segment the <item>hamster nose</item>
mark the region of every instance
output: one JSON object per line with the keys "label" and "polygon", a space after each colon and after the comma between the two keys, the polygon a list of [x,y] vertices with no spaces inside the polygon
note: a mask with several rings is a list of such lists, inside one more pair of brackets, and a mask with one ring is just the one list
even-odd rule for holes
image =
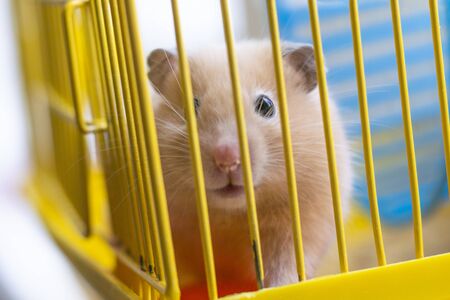
{"label": "hamster nose", "polygon": [[221,172],[228,173],[232,172],[237,170],[240,164],[239,146],[235,145],[220,145],[215,147],[213,151],[213,155],[216,165]]}

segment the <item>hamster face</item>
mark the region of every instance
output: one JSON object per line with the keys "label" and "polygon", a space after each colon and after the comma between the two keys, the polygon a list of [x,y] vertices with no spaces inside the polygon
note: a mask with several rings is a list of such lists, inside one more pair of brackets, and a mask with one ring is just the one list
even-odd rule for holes
{"label": "hamster face", "polygon": [[[246,205],[242,168],[233,96],[226,51],[223,46],[201,50],[193,54],[189,58],[202,159],[208,203],[211,207],[240,210],[245,209]],[[272,56],[272,50],[269,42],[260,42],[251,41],[237,44],[237,51],[242,98],[244,108],[256,200],[260,201],[258,196],[271,186],[286,186],[283,145],[281,135],[279,108]],[[181,198],[185,195],[195,195],[194,183],[190,157],[187,128],[184,120],[183,101],[178,72],[178,64],[176,55],[164,50],[154,50],[148,60],[150,67],[149,77],[160,98],[156,113],[161,155],[167,192],[170,198]],[[285,44],[283,50],[285,77],[291,123],[299,123],[300,118],[304,118],[305,125],[309,122],[316,123],[320,121],[320,110],[317,101],[310,101],[308,94],[316,87],[313,51],[311,47]],[[302,155],[296,148],[301,147],[294,140],[294,156]],[[323,137],[319,133],[317,143]],[[290,129],[296,134],[296,130]]]}
{"label": "hamster face", "polygon": [[[210,218],[210,225],[218,280],[253,280],[255,274],[247,227],[246,205],[233,96],[225,46],[207,48],[191,54],[189,58],[201,153]],[[290,212],[278,99],[270,40],[243,42],[236,44],[236,48],[253,178],[265,273],[265,285],[271,287],[297,282],[297,275]],[[326,150],[319,95],[317,89],[313,47],[305,45],[282,43],[283,65],[299,204],[302,218],[302,234],[307,274],[311,278],[334,235],[334,220]],[[148,59],[150,80],[157,94],[152,99],[157,100],[155,111],[159,142],[175,249],[181,282],[188,282],[195,274],[200,280],[204,277],[200,242],[195,205],[195,189],[180,81],[176,54],[160,49],[152,52]],[[347,211],[352,188],[351,154],[345,134],[343,124],[333,102],[330,98],[329,104],[343,212]]]}

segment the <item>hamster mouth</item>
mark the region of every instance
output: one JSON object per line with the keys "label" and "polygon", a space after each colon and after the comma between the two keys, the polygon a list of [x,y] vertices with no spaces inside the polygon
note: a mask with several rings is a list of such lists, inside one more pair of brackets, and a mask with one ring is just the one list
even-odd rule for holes
{"label": "hamster mouth", "polygon": [[227,186],[214,190],[215,193],[222,197],[230,198],[240,196],[244,194],[245,190],[243,186],[235,185],[234,185],[231,183],[230,182]]}

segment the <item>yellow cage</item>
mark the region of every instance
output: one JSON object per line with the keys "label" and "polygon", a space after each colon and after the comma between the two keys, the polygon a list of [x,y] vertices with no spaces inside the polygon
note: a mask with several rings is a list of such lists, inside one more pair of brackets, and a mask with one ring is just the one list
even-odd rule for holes
{"label": "yellow cage", "polygon": [[[107,299],[137,298],[148,299],[179,299],[180,295],[155,125],[137,22],[136,12],[133,0],[13,0],[16,9],[18,32],[29,112],[34,164],[34,170],[27,187],[29,195],[57,242],[91,284]],[[332,133],[329,114],[327,85],[325,76],[317,4],[315,0],[308,1],[312,30],[333,200],[341,274],[309,279],[305,275],[299,211],[284,82],[275,0],[267,0],[268,15],[276,76],[294,235],[299,283],[277,288],[262,288],[263,268],[249,155],[228,1],[220,0],[230,70],[245,182],[250,233],[254,249],[255,263],[259,291],[224,297],[233,299],[450,299],[450,253],[424,258],[420,204],[399,5],[397,0],[390,0],[394,33],[412,199],[416,259],[396,264],[387,264],[378,212],[358,8],[357,0],[349,0],[365,160],[374,238],[379,267],[349,272]],[[203,248],[209,298],[218,299],[207,206],[188,63],[184,47],[177,0],[171,0],[179,60],[181,83],[184,93],[190,146],[197,196],[196,202]],[[441,112],[447,175],[450,171],[449,118],[437,0],[429,0]]]}

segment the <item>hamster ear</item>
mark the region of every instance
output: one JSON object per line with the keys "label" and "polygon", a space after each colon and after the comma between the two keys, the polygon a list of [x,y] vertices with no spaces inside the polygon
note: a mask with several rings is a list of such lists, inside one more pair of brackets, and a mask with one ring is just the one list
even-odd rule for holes
{"label": "hamster ear", "polygon": [[163,93],[164,87],[164,83],[169,76],[177,76],[176,73],[178,69],[178,59],[176,55],[164,49],[156,49],[151,52],[147,59],[147,63],[150,69],[148,73],[148,76],[154,87],[156,87],[158,93]]}
{"label": "hamster ear", "polygon": [[315,61],[314,50],[311,45],[303,44],[287,43],[283,43],[282,50],[282,54],[285,61],[293,67],[294,67],[296,71],[302,74],[304,78],[304,87],[307,93],[311,91],[317,86],[317,71]]}

